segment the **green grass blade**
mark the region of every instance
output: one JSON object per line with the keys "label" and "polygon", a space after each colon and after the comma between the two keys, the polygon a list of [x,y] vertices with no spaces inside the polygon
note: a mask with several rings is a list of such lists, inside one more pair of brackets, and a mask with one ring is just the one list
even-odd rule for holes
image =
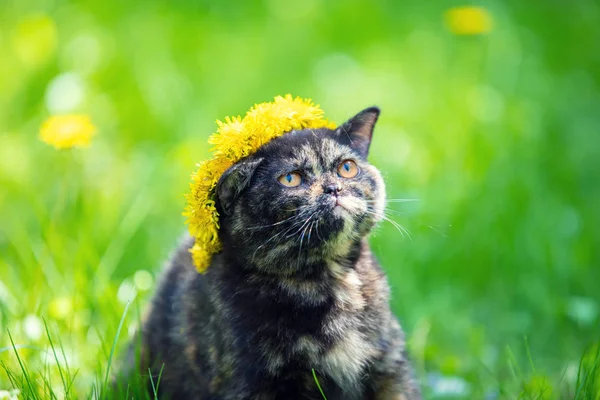
{"label": "green grass blade", "polygon": [[153,389],[153,393],[155,400],[157,397],[157,390],[154,384],[153,376],[151,368],[148,368],[149,378],[151,383],[152,391]]}
{"label": "green grass blade", "polygon": [[[66,389],[66,394],[67,394],[70,393],[71,389],[76,377],[79,372],[79,369],[77,369],[71,377],[69,374],[69,380],[68,385]],[[68,399],[67,395],[64,396]]]}
{"label": "green grass blade", "polygon": [[[102,390],[102,393],[105,394],[108,386],[108,382],[110,374],[110,371],[113,359],[117,344],[125,319],[126,315],[131,304],[133,300],[129,300],[126,305],[121,317],[118,327],[111,349],[108,360],[106,373]],[[100,396],[103,397],[105,396]]]}
{"label": "green grass blade", "polygon": [[154,394],[155,398],[155,400],[158,400],[158,390],[163,372],[165,364],[163,363],[159,372],[159,373],[156,386],[156,390]]}
{"label": "green grass blade", "polygon": [[163,373],[164,367],[165,364],[163,363],[159,372],[157,382],[155,386],[151,368],[148,368],[149,376],[153,392],[154,400],[158,400],[159,399],[158,394],[158,390],[161,378]]}
{"label": "green grass blade", "polygon": [[68,398],[67,384],[66,381],[62,368],[57,355],[55,347],[50,334],[46,320],[43,317],[43,321],[46,333],[54,358],[55,359],[60,376],[65,392],[65,398]]}
{"label": "green grass blade", "polygon": [[312,374],[316,384],[324,400],[327,400],[327,398],[323,391],[318,379],[315,371],[313,367],[312,372]]}
{"label": "green grass blade", "polygon": [[64,367],[66,371],[67,379],[71,379],[72,380],[74,378],[71,378],[71,373],[68,361],[67,360],[66,355],[64,350],[64,346],[60,335],[57,335],[59,349],[60,349],[64,365]]}
{"label": "green grass blade", "polygon": [[4,361],[0,359],[0,365],[5,372],[11,385],[13,388],[17,388],[18,386],[16,382],[16,378],[12,372],[4,362]]}
{"label": "green grass blade", "polygon": [[22,372],[24,374],[24,378],[26,381],[31,395],[36,399],[38,398],[37,394],[31,381],[28,373],[19,355],[10,331],[10,330],[7,329],[8,336],[19,364]]}
{"label": "green grass blade", "polygon": [[533,373],[537,372],[536,371],[531,353],[529,344],[526,336],[525,335],[524,339],[527,356]]}

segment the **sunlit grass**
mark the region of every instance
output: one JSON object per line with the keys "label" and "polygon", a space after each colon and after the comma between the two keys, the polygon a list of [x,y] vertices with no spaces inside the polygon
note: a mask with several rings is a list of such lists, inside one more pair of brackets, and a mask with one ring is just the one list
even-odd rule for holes
{"label": "sunlit grass", "polygon": [[[4,361],[0,359],[0,366],[6,375],[14,393],[28,399],[71,399],[88,398],[101,399],[120,398],[151,399],[157,399],[160,380],[164,369],[164,365],[156,376],[148,369],[148,375],[141,372],[139,377],[117,389],[107,377],[110,370],[110,359],[105,370],[100,369],[96,372],[95,381],[101,383],[90,386],[87,390],[78,392],[72,389],[79,386],[73,383],[78,380],[77,373],[71,375],[68,364],[59,359],[59,354],[64,354],[64,349],[52,346],[47,352],[52,354],[56,363],[53,365],[48,357],[37,371],[30,371],[22,362],[17,346],[13,344],[13,350],[19,366],[16,370],[8,366]],[[554,380],[550,377],[537,374],[532,360],[531,370],[526,372],[520,367],[509,349],[506,360],[512,371],[512,379],[498,383],[495,398],[544,399],[567,398],[577,400],[597,400],[600,395],[600,357],[599,346],[597,345],[586,350],[579,360],[576,380],[569,382],[564,371],[560,379]],[[327,399],[326,395],[321,387],[316,371],[312,369],[314,381],[323,398]],[[58,368],[61,380],[58,384],[50,372],[51,368]],[[139,379],[149,379],[150,385],[145,387]],[[428,398],[432,396],[432,391],[425,387],[425,392]],[[49,344],[53,341],[47,330]],[[449,395],[453,398],[459,398],[463,396],[455,396]]]}
{"label": "sunlit grass", "polygon": [[[390,199],[420,199],[415,202],[389,202],[389,221],[378,227],[371,244],[389,277],[393,308],[406,330],[419,377],[429,398],[569,398],[598,400],[600,391],[597,342],[600,335],[599,185],[600,70],[595,59],[600,22],[597,5],[586,0],[566,5],[490,1],[460,18],[474,36],[446,25],[447,11],[470,4],[435,2],[309,2],[298,9],[273,0],[258,4],[225,0],[209,6],[180,1],[161,6],[134,1],[122,3],[6,0],[1,9],[0,122],[0,395],[24,398],[98,398],[109,393],[110,380],[153,289],[161,265],[185,230],[183,211],[190,173],[208,154],[207,136],[215,130],[215,118],[242,113],[251,105],[288,92],[312,98],[338,123],[369,105],[382,107],[369,159],[383,171]],[[89,115],[98,130],[89,148],[57,151],[38,140],[39,128],[48,117],[60,114]],[[139,381],[131,384],[127,397],[152,398],[161,381],[153,378],[149,393],[141,394]],[[403,235],[394,223],[411,233]]]}

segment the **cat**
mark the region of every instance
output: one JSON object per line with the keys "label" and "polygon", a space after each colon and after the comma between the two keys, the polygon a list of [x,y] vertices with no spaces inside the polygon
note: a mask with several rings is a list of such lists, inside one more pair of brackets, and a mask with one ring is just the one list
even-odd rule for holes
{"label": "cat", "polygon": [[403,331],[389,308],[389,288],[384,273],[370,250],[367,239],[370,232],[383,217],[385,202],[385,188],[380,172],[367,161],[373,130],[380,113],[379,108],[371,107],[362,111],[336,129],[308,129],[292,131],[274,139],[228,169],[219,180],[216,189],[222,251],[214,256],[206,274],[202,275],[195,270],[189,250],[193,244],[193,238],[186,237],[167,265],[142,323],[140,335],[132,342],[126,367],[121,373],[122,388],[136,376],[142,379],[159,398],[229,400],[238,399],[324,399],[377,399],[414,400],[422,398],[407,356]]}

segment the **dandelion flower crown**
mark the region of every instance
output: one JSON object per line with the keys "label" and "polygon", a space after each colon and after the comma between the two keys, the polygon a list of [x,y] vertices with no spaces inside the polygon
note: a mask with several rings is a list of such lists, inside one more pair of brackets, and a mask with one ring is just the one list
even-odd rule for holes
{"label": "dandelion flower crown", "polygon": [[333,123],[325,119],[323,110],[309,99],[294,98],[289,94],[275,97],[274,101],[256,104],[242,117],[226,117],[225,122],[217,121],[218,130],[208,138],[208,143],[212,145],[212,158],[199,164],[196,172],[191,175],[190,192],[186,196],[187,203],[183,215],[187,217],[189,232],[196,240],[190,251],[196,268],[200,273],[204,273],[210,264],[212,256],[222,250],[218,235],[219,229],[219,214],[216,209],[216,197],[215,190],[218,180],[227,169],[243,158],[253,153],[260,147],[273,139],[293,130],[309,128],[336,128]]}

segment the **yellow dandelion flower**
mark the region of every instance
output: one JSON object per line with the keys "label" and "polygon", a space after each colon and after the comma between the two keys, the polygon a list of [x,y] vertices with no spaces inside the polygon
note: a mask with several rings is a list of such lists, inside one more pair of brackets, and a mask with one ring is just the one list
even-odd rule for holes
{"label": "yellow dandelion flower", "polygon": [[187,203],[183,214],[186,218],[190,234],[195,238],[195,243],[190,251],[198,272],[204,273],[210,264],[212,256],[222,250],[218,236],[219,226],[219,215],[216,209],[215,198],[215,187],[222,174],[235,163],[254,152],[262,145],[279,136],[296,129],[313,128],[335,128],[335,124],[325,119],[322,110],[309,99],[295,98],[289,95],[275,97],[274,101],[256,104],[242,117],[225,118],[224,122],[217,121],[218,131],[209,137],[208,142],[212,147],[213,158],[199,164],[197,171],[192,174],[189,193],[185,197]]}
{"label": "yellow dandelion flower", "polygon": [[53,146],[57,149],[66,149],[74,147],[85,147],[89,146],[91,139],[96,134],[96,129],[88,116],[82,115],[56,115],[49,118],[41,125],[39,137],[41,141]]}
{"label": "yellow dandelion flower", "polygon": [[192,258],[196,267],[198,272],[205,273],[211,261],[213,252],[216,253],[221,249],[216,248],[211,251],[207,250],[209,249],[201,248],[198,244],[194,244],[191,250]]}
{"label": "yellow dandelion flower", "polygon": [[208,143],[214,145],[212,150],[216,156],[223,156],[227,158],[234,158],[240,155],[246,155],[251,151],[251,147],[245,140],[244,132],[246,127],[240,116],[231,118],[229,117],[225,118],[225,122],[217,121],[218,128],[217,132],[209,137]]}
{"label": "yellow dandelion flower", "polygon": [[450,9],[446,12],[445,17],[447,28],[453,33],[457,35],[475,35],[489,33],[493,26],[493,21],[492,17],[485,8],[473,6],[464,6]]}

